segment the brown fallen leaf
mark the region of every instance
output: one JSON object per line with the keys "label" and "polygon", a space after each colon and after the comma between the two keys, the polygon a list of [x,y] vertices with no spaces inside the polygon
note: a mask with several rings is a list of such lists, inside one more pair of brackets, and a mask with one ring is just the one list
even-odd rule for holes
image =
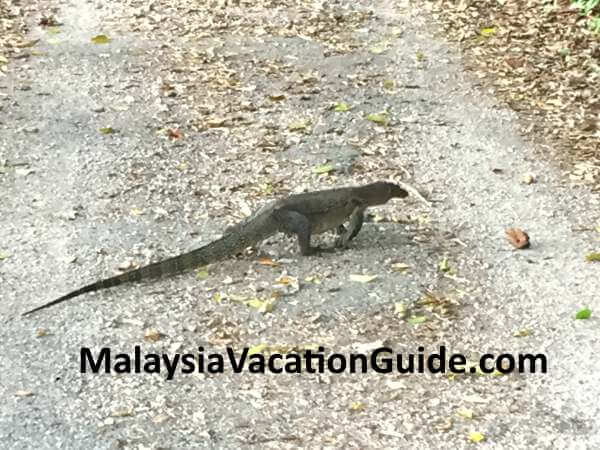
{"label": "brown fallen leaf", "polygon": [[522,67],[524,64],[523,60],[520,58],[506,58],[505,61],[513,70]]}
{"label": "brown fallen leaf", "polygon": [[183,133],[178,129],[167,129],[167,136],[172,139],[174,139],[174,140],[183,138]]}
{"label": "brown fallen leaf", "polygon": [[260,258],[258,258],[257,263],[261,265],[270,266],[271,266],[275,267],[280,265],[279,262],[275,261],[272,260],[272,259],[264,257]]}
{"label": "brown fallen leaf", "polygon": [[40,26],[44,26],[48,27],[53,26],[57,26],[61,25],[56,19],[54,16],[50,16],[42,15],[38,23]]}
{"label": "brown fallen leaf", "polygon": [[524,249],[530,247],[530,242],[528,234],[520,228],[510,228],[505,231],[509,241],[516,249]]}
{"label": "brown fallen leaf", "polygon": [[144,340],[148,342],[155,342],[166,336],[166,335],[162,333],[155,329],[147,329],[144,333]]}

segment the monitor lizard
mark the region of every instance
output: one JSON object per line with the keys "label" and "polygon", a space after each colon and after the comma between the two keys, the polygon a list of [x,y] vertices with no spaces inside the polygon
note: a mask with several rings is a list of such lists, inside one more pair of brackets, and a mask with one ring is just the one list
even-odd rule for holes
{"label": "monitor lizard", "polygon": [[[397,184],[386,182],[376,182],[362,186],[337,188],[292,195],[269,203],[241,222],[227,229],[221,238],[197,249],[108,278],[97,281],[73,291],[54,300],[23,313],[24,316],[60,303],[85,293],[113,287],[125,283],[160,277],[229,258],[279,232],[297,236],[301,255],[312,255],[321,251],[332,250],[310,246],[310,238],[312,234],[318,234],[330,230],[336,230],[338,234],[334,247],[343,248],[360,232],[364,218],[364,212],[367,207],[384,204],[392,198],[405,198],[409,193]],[[350,222],[346,230],[343,225],[346,221]]]}

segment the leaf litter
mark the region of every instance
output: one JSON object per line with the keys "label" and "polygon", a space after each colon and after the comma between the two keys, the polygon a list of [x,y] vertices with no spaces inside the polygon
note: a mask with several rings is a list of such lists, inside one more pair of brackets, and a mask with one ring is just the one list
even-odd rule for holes
{"label": "leaf litter", "polygon": [[[153,92],[160,111],[153,129],[178,131],[185,139],[174,136],[165,140],[160,152],[180,151],[179,142],[191,140],[201,134],[204,145],[177,160],[189,159],[189,175],[174,167],[165,167],[164,177],[173,181],[173,193],[193,191],[199,200],[193,211],[183,210],[183,219],[188,222],[238,220],[267,200],[288,194],[291,186],[298,192],[349,182],[359,183],[390,177],[389,167],[404,168],[406,160],[400,153],[388,151],[395,146],[393,132],[398,114],[384,104],[364,104],[362,97],[340,96],[340,82],[346,93],[361,92],[374,86],[382,90],[402,89],[405,84],[390,79],[390,74],[359,65],[346,67],[340,74],[331,74],[323,67],[307,70],[295,55],[288,55],[284,45],[278,53],[270,50],[285,38],[305,41],[308,49],[315,41],[324,45],[323,57],[351,55],[355,51],[368,51],[385,41],[380,38],[369,42],[369,34],[361,31],[367,25],[373,13],[353,7],[335,8],[310,2],[270,2],[268,7],[242,1],[242,9],[234,2],[161,2],[145,5],[140,1],[126,0],[112,11],[114,22],[128,25],[131,31],[160,40],[164,46],[152,49],[152,58],[164,60],[164,70],[154,82]],[[202,340],[213,345],[248,345],[264,341],[265,331],[276,333],[280,342],[318,342],[336,349],[342,348],[343,342],[356,342],[356,336],[393,336],[400,342],[436,340],[443,331],[438,317],[449,316],[448,300],[444,295],[423,301],[419,308],[425,309],[409,318],[419,326],[410,327],[389,311],[370,310],[366,313],[334,310],[335,323],[331,325],[326,314],[313,314],[296,318],[276,317],[279,328],[270,328],[274,314],[259,315],[263,320],[249,323],[247,313],[268,312],[277,298],[261,294],[228,295],[211,290],[213,302],[206,302],[210,315],[197,318]],[[329,147],[343,148],[348,145],[360,149],[358,161],[344,167],[343,173],[323,152]],[[141,169],[128,173],[139,182],[146,182],[150,192],[164,187]],[[331,288],[331,274],[324,270],[316,271],[313,279],[323,283],[325,292]],[[364,119],[373,111],[386,111],[378,118],[388,126],[377,126]],[[288,347],[261,344],[251,347],[253,353]],[[297,278],[286,274],[278,283],[295,289]],[[330,106],[343,97],[352,107],[341,106],[337,112]],[[374,275],[360,275],[359,284],[375,281]],[[185,111],[184,118],[173,125],[174,111]],[[373,291],[386,281],[383,277],[370,285]],[[426,62],[426,54],[419,52],[414,57],[421,63]],[[348,405],[349,392],[340,396],[339,402]],[[270,265],[258,262],[257,269],[271,270]],[[303,121],[299,129],[289,129],[287,125]],[[425,232],[430,224],[414,224]],[[334,170],[313,169],[329,164]],[[419,119],[415,118],[402,123],[417,124]],[[404,266],[397,266],[398,272],[408,272]],[[223,316],[234,308],[236,315]],[[398,315],[402,315],[405,308],[398,308]],[[326,376],[319,383],[329,383]],[[409,176],[412,166],[404,171]]]}
{"label": "leaf litter", "polygon": [[431,11],[435,22],[441,25],[441,37],[459,42],[465,61],[465,65],[508,106],[518,113],[522,121],[522,132],[551,145],[558,150],[554,156],[571,161],[568,171],[569,178],[576,184],[589,184],[594,191],[600,191],[600,92],[598,85],[600,78],[600,34],[591,31],[588,26],[588,19],[579,13],[568,0],[561,0],[554,2],[529,1],[523,2],[474,0],[464,1],[427,1],[424,6]]}

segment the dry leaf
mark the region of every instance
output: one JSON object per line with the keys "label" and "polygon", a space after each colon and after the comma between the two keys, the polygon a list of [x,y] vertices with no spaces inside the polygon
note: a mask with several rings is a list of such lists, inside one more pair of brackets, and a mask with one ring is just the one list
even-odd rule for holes
{"label": "dry leaf", "polygon": [[371,47],[370,47],[369,51],[374,54],[381,54],[387,50],[387,43],[384,42]]}
{"label": "dry leaf", "polygon": [[346,112],[350,110],[351,109],[347,103],[343,102],[340,102],[335,104],[334,109],[337,112]]}
{"label": "dry leaf", "polygon": [[471,431],[473,432],[469,432],[469,440],[470,440],[477,443],[485,440],[485,436],[483,433],[477,432]]}
{"label": "dry leaf", "polygon": [[593,252],[586,255],[586,261],[591,262],[600,262],[600,252]]}
{"label": "dry leaf", "polygon": [[283,274],[276,280],[278,284],[282,284],[286,285],[289,284],[293,285],[294,284],[298,284],[298,279],[295,277],[290,276],[286,274]]}
{"label": "dry leaf", "polygon": [[316,174],[322,174],[331,172],[335,170],[334,167],[328,164],[323,165],[317,166],[312,168],[312,172]]}
{"label": "dry leaf", "polygon": [[200,280],[203,280],[208,278],[209,276],[209,272],[205,270],[197,270],[196,273],[196,278]]}
{"label": "dry leaf", "polygon": [[134,267],[136,265],[130,260],[128,260],[121,263],[117,266],[117,269],[122,271],[127,270],[128,270]]}
{"label": "dry leaf", "polygon": [[257,259],[257,263],[261,265],[270,266],[276,267],[280,265],[280,263],[269,258],[264,257]]}
{"label": "dry leaf", "polygon": [[290,295],[295,293],[299,291],[300,287],[299,283],[298,278],[288,275],[286,271],[284,271],[281,276],[276,279],[273,287],[276,291],[277,295],[285,294],[286,295]]}
{"label": "dry leaf", "polygon": [[28,390],[19,390],[15,392],[15,396],[20,397],[28,397],[33,395],[33,392]]}
{"label": "dry leaf", "polygon": [[510,228],[505,231],[509,241],[516,249],[522,249],[529,248],[530,244],[529,237],[527,233],[519,228]]}
{"label": "dry leaf", "polygon": [[15,47],[20,48],[28,48],[32,47],[37,44],[40,40],[41,39],[34,39],[36,40],[27,41],[17,44],[14,45]]}
{"label": "dry leaf", "polygon": [[531,174],[525,174],[522,178],[522,182],[525,184],[531,184],[535,183],[536,180],[535,175]]}
{"label": "dry leaf", "polygon": [[480,30],[480,34],[485,37],[489,37],[495,35],[496,33],[496,28],[494,27],[485,27],[487,28],[483,28]]}
{"label": "dry leaf", "polygon": [[369,275],[351,274],[349,277],[350,280],[362,283],[368,283],[374,281],[377,277],[377,275]]}
{"label": "dry leaf", "polygon": [[224,126],[227,120],[226,118],[215,118],[217,117],[207,120],[206,125],[210,128],[215,128]]}
{"label": "dry leaf", "polygon": [[91,41],[96,44],[106,44],[110,42],[111,40],[109,37],[103,34],[101,34],[91,38]]}
{"label": "dry leaf", "polygon": [[398,302],[394,303],[394,313],[402,318],[407,314],[407,307],[405,303],[401,302]]}
{"label": "dry leaf", "polygon": [[149,342],[155,342],[159,340],[163,337],[166,336],[155,329],[148,329],[144,334],[144,340],[148,341]]}
{"label": "dry leaf", "polygon": [[398,262],[391,265],[391,269],[396,272],[404,272],[410,269],[411,267],[410,265]]}
{"label": "dry leaf", "polygon": [[292,122],[288,125],[288,129],[291,131],[298,131],[307,130],[312,121],[309,120],[300,120]]}
{"label": "dry leaf", "polygon": [[531,335],[531,330],[527,329],[522,329],[520,330],[514,331],[512,335],[515,337],[526,337]]}
{"label": "dry leaf", "polygon": [[350,406],[350,410],[356,412],[360,412],[366,409],[366,405],[364,402],[356,401],[357,402],[352,402]]}
{"label": "dry leaf", "polygon": [[38,328],[37,330],[36,328],[36,337],[43,337],[48,335],[48,331],[46,329],[42,328]]}
{"label": "dry leaf", "polygon": [[183,136],[182,132],[178,129],[167,129],[167,136],[172,139],[174,139],[174,140],[183,138]]}
{"label": "dry leaf", "polygon": [[274,300],[272,299],[264,301],[257,298],[253,298],[245,302],[247,306],[256,309],[262,313],[272,312],[274,308]]}
{"label": "dry leaf", "polygon": [[439,267],[440,271],[445,272],[449,272],[450,270],[451,269],[447,258],[444,258],[440,263]]}
{"label": "dry leaf", "polygon": [[24,177],[29,175],[35,173],[35,169],[25,168],[17,168],[16,170],[15,168],[15,173],[17,176],[21,176]]}
{"label": "dry leaf", "polygon": [[169,416],[165,414],[160,414],[152,418],[152,422],[156,424],[160,424],[168,420],[169,418]]}
{"label": "dry leaf", "polygon": [[442,432],[446,432],[452,429],[454,422],[451,417],[446,419],[446,420],[436,425],[437,430]]}
{"label": "dry leaf", "polygon": [[406,323],[407,322],[413,325],[417,325],[425,322],[426,320],[427,322],[427,317],[425,316],[418,316],[414,315],[409,318],[406,319]]}
{"label": "dry leaf", "polygon": [[38,23],[41,26],[46,26],[51,27],[58,26],[61,24],[52,16],[45,16],[43,15]]}
{"label": "dry leaf", "polygon": [[121,408],[116,410],[111,413],[111,417],[126,417],[133,416],[134,410],[133,408]]}
{"label": "dry leaf", "polygon": [[387,115],[384,111],[384,113],[374,113],[368,114],[366,118],[370,121],[380,125],[386,125],[388,120]]}
{"label": "dry leaf", "polygon": [[268,344],[263,344],[265,343],[261,344],[260,344],[250,347],[248,351],[247,355],[250,356],[253,354],[262,353],[269,348]]}

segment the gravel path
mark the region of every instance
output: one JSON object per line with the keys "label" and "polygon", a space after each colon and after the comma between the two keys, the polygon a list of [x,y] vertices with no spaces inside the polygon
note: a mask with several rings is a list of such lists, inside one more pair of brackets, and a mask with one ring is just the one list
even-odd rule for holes
{"label": "gravel path", "polygon": [[[461,66],[458,52],[432,37],[423,16],[399,2],[338,2],[324,9],[310,2],[279,2],[268,7],[206,2],[169,7],[167,2],[102,1],[40,4],[63,22],[56,30],[33,26],[31,39],[40,37],[29,58],[17,61],[0,82],[0,313],[2,317],[0,440],[9,448],[328,448],[467,448],[478,431],[489,448],[599,448],[598,360],[599,263],[586,262],[586,254],[600,251],[600,197],[563,176],[561,160],[548,147],[522,138],[515,114],[498,104]],[[349,250],[317,257],[300,257],[291,238],[272,237],[255,253],[209,266],[201,271],[88,295],[24,319],[20,313],[117,270],[183,252],[215,239],[226,228],[266,201],[291,192],[379,180],[400,180],[419,190],[427,202],[414,196],[379,207]],[[398,352],[435,351],[442,345],[475,361],[482,353],[544,353],[549,361],[547,374],[473,375],[401,374],[180,374],[81,374],[80,348],[130,353],[139,344],[145,353],[220,352],[265,344],[270,352],[302,350],[321,344],[330,352],[361,352],[386,344]],[[522,227],[531,236],[531,249],[516,251],[506,242],[505,228]],[[282,273],[294,280],[264,314],[246,301],[272,299]],[[351,282],[349,274],[378,275],[372,283]],[[385,112],[385,127],[366,120],[367,114]],[[575,313],[586,306],[593,311],[589,320],[575,320]],[[104,33],[112,41],[95,45],[90,39]],[[349,104],[350,112],[334,111],[341,101]],[[279,265],[267,265],[259,257],[279,260]],[[535,183],[522,182],[531,173]]]}

